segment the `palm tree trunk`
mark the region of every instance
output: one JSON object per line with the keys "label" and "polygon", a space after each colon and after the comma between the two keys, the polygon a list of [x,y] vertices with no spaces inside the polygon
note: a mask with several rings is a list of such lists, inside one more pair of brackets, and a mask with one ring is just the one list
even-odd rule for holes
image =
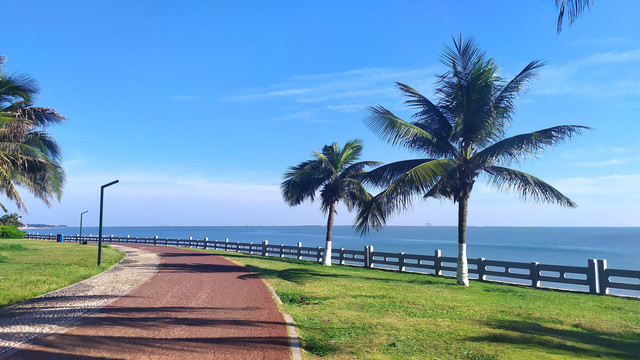
{"label": "palm tree trunk", "polygon": [[457,270],[457,284],[465,286],[469,286],[468,273],[468,266],[466,250],[466,231],[467,223],[468,203],[469,195],[461,196],[458,200],[459,204],[458,223],[458,247]]}
{"label": "palm tree trunk", "polygon": [[325,248],[325,252],[323,258],[323,265],[331,266],[332,242],[332,229],[334,221],[335,205],[337,204],[334,202],[330,204],[328,217],[327,224],[327,228]]}

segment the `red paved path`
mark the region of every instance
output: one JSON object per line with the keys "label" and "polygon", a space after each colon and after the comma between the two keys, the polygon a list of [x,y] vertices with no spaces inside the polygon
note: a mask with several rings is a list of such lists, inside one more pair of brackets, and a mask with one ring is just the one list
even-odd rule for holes
{"label": "red paved path", "polygon": [[10,359],[251,359],[290,359],[290,348],[285,323],[264,283],[255,275],[219,256],[188,250],[156,246],[130,245],[161,255],[161,269],[149,280],[131,292],[72,327],[66,333],[47,337],[12,355]]}

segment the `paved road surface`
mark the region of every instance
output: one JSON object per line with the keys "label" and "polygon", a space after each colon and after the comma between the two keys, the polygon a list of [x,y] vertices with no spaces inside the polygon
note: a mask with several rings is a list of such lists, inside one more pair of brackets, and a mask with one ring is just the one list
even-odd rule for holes
{"label": "paved road surface", "polygon": [[11,355],[9,359],[258,359],[290,359],[290,349],[285,323],[264,283],[255,275],[219,256],[188,250],[155,246],[129,245],[159,254],[162,260],[160,271],[149,280],[123,297],[94,313],[62,334],[49,336]]}

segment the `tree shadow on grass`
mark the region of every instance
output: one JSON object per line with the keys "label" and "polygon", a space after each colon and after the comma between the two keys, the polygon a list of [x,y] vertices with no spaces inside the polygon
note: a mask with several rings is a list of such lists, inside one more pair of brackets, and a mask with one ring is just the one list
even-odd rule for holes
{"label": "tree shadow on grass", "polygon": [[521,348],[527,348],[543,352],[575,357],[594,357],[636,359],[640,356],[640,333],[634,332],[624,334],[594,330],[577,325],[574,329],[559,329],[542,325],[538,323],[518,320],[498,320],[484,322],[488,326],[497,330],[508,331],[491,335],[472,337],[467,339],[476,342],[507,344],[516,345]]}
{"label": "tree shadow on grass", "polygon": [[[277,278],[298,284],[303,284],[311,280],[315,277],[317,278],[322,277],[322,278],[331,277],[340,277],[340,275],[329,274],[315,271],[311,269],[295,268],[291,268],[280,270],[270,269],[259,267],[252,265],[246,265],[246,269],[261,276],[268,278]],[[242,275],[241,278],[247,278],[252,275]]]}

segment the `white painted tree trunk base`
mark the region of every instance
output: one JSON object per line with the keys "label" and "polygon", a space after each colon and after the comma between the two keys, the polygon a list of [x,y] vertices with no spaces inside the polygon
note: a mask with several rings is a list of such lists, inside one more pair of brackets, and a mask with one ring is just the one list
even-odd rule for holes
{"label": "white painted tree trunk base", "polygon": [[468,266],[466,250],[466,244],[459,244],[457,264],[457,284],[465,286],[469,286],[468,271]]}
{"label": "white painted tree trunk base", "polygon": [[331,266],[332,243],[331,241],[327,241],[325,245],[325,252],[323,256],[323,265],[330,266]]}

